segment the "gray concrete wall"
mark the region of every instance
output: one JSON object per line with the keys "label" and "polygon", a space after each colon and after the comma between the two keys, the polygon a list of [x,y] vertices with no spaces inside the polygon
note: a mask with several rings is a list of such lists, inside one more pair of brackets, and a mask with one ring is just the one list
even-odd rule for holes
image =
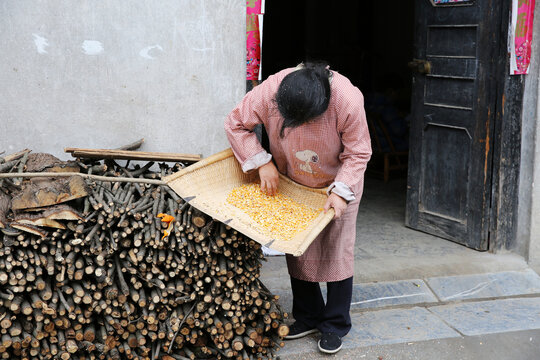
{"label": "gray concrete wall", "polygon": [[531,62],[529,73],[525,79],[525,90],[523,102],[522,137],[522,147],[521,154],[518,217],[518,225],[517,242],[525,245],[528,249],[526,256],[529,263],[535,270],[540,271],[540,185],[540,149],[540,122],[538,118],[540,107],[540,85],[539,81],[540,73],[540,3],[536,3],[535,12],[533,40]]}
{"label": "gray concrete wall", "polygon": [[133,1],[3,0],[0,5],[2,54],[0,61],[0,151],[12,152],[28,147],[35,151],[52,153],[63,158],[70,158],[62,152],[64,147],[113,148],[145,137],[144,151],[199,153],[207,156],[228,146],[222,127],[223,119],[245,93],[245,2],[232,0],[141,0]]}

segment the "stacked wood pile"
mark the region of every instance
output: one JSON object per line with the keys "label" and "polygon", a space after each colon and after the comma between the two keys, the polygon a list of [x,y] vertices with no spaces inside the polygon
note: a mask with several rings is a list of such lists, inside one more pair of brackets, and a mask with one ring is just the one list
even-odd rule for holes
{"label": "stacked wood pile", "polygon": [[[289,329],[282,323],[285,315],[274,297],[259,280],[262,255],[259,244],[194,209],[165,185],[149,183],[184,166],[181,162],[170,167],[164,163],[158,163],[160,171],[149,171],[153,164],[120,166],[115,160],[63,162],[47,154],[33,154],[27,150],[0,158],[0,173],[15,173],[21,177],[0,178],[0,359],[179,359],[227,358],[242,359],[273,358]],[[137,182],[101,181],[78,176],[49,178],[27,178],[24,174],[43,171],[61,173],[70,172],[111,177],[137,179]]]}

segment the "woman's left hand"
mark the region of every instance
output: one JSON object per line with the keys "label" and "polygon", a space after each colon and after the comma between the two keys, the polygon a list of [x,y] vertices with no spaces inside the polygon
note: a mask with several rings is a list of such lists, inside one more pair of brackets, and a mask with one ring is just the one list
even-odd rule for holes
{"label": "woman's left hand", "polygon": [[330,208],[333,208],[335,212],[334,219],[338,219],[343,213],[345,210],[347,206],[347,201],[342,198],[338,195],[334,193],[331,193],[328,198],[324,206],[324,210],[325,214]]}

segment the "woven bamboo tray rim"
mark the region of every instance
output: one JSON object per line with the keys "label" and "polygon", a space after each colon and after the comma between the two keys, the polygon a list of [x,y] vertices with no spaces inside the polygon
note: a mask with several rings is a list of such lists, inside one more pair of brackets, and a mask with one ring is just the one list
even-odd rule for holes
{"label": "woven bamboo tray rim", "polygon": [[[333,218],[334,214],[332,209],[325,213],[321,211],[315,220],[311,222],[305,230],[286,240],[272,235],[257,224],[243,211],[226,202],[226,198],[233,188],[259,180],[256,171],[246,174],[242,170],[231,149],[226,149],[163,179],[179,195],[199,210],[228,225],[239,232],[272,249],[297,256],[301,256],[311,243]],[[287,177],[280,174],[279,191],[300,203],[316,208],[323,208],[327,198],[326,189],[316,189],[307,187],[297,183]]]}

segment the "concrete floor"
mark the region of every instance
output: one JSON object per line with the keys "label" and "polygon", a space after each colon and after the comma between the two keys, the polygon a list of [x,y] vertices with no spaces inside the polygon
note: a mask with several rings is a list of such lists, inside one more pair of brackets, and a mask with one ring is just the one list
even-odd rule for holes
{"label": "concrete floor", "polygon": [[[527,263],[522,257],[506,252],[492,253],[473,250],[447,240],[405,227],[405,223],[406,179],[395,179],[386,184],[380,180],[372,178],[366,178],[364,194],[360,206],[357,224],[357,237],[355,253],[356,258],[354,283],[360,283],[412,279],[442,276],[475,274],[528,269]],[[271,289],[284,290],[289,288],[289,281],[284,256],[267,257],[268,261],[263,265],[262,274],[263,282]]]}
{"label": "concrete floor", "polygon": [[[458,244],[404,227],[406,186],[405,179],[392,180],[389,184],[368,177],[358,217],[353,304],[368,305],[364,308],[351,306],[353,328],[345,339],[343,350],[333,356],[320,354],[317,349],[318,334],[287,342],[279,353],[281,359],[326,359],[330,358],[387,360],[394,359],[483,359],[537,359],[540,325],[537,315],[540,308],[540,277],[529,268],[522,257],[506,252],[492,253],[475,251]],[[261,278],[271,291],[281,296],[280,302],[286,312],[290,312],[292,307],[289,278],[284,256],[268,257],[262,269]]]}
{"label": "concrete floor", "polygon": [[329,355],[313,352],[293,355],[281,356],[281,360],[327,360],[331,359],[354,360],[494,360],[530,360],[539,359],[538,350],[540,346],[540,330],[526,330],[528,331],[511,332],[465,337],[432,340],[416,342],[406,342],[388,345],[378,345],[358,348],[344,349],[334,355]]}

